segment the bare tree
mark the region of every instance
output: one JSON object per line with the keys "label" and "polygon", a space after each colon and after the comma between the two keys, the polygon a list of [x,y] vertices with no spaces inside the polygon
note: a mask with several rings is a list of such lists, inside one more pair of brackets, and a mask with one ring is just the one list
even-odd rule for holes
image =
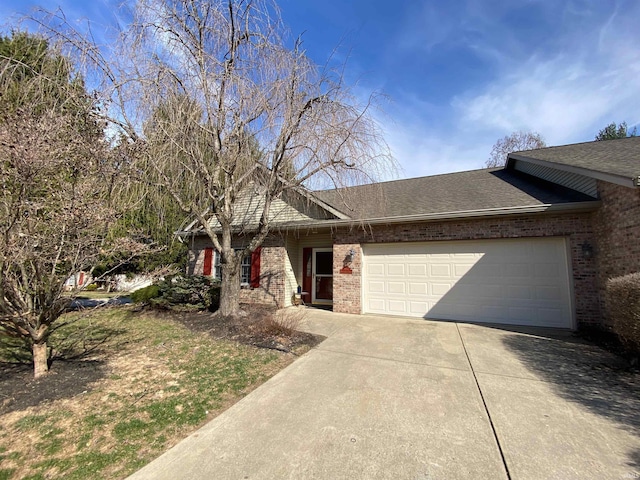
{"label": "bare tree", "polygon": [[[221,254],[222,286],[220,312],[224,316],[238,313],[239,305],[241,258],[258,248],[271,230],[271,203],[288,190],[321,185],[339,186],[370,181],[394,163],[371,115],[373,96],[360,103],[345,85],[341,70],[317,67],[305,54],[301,39],[289,40],[275,4],[260,0],[138,0],[131,23],[120,35],[116,50],[105,57],[102,50],[68,26],[59,12],[48,19],[49,30],[78,49],[103,78],[101,87],[112,122],[128,135],[131,142],[141,145],[138,164],[151,183],[169,192],[187,215],[195,219]],[[249,190],[260,198],[259,220],[252,227],[245,249],[236,253],[232,247],[238,199]]]}
{"label": "bare tree", "polygon": [[[109,180],[114,174],[108,161],[110,152],[102,134],[102,126],[97,120],[94,101],[85,91],[82,81],[73,75],[70,63],[42,39],[24,34],[14,34],[13,38],[0,38],[0,181],[2,185],[0,196],[0,334],[21,338],[32,348],[35,377],[48,372],[48,339],[58,325],[57,321],[73,299],[63,293],[64,281],[80,270],[89,268],[102,252],[125,246],[105,243],[106,227],[116,212],[109,202],[110,193]],[[136,250],[138,246],[128,245]]]}
{"label": "bare tree", "polygon": [[539,148],[543,148],[547,146],[540,134],[536,132],[528,132],[518,131],[504,137],[496,142],[493,147],[489,158],[486,162],[486,167],[498,167],[503,166],[506,162],[508,154],[516,151],[531,150]]}

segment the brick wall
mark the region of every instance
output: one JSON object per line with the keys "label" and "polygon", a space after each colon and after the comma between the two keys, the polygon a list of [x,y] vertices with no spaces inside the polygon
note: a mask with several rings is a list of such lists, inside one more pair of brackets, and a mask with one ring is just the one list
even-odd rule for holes
{"label": "brick wall", "polygon": [[[352,242],[352,243],[336,240],[333,247],[333,308],[334,312],[361,314],[361,309],[362,249],[359,243]],[[354,250],[356,252],[351,263],[345,264],[345,260],[350,250]],[[346,265],[351,271],[351,273],[341,273],[340,271]]]}
{"label": "brick wall", "polygon": [[595,253],[594,258],[597,264],[598,270],[599,297],[605,320],[605,325],[611,325],[611,319],[607,318],[604,297],[604,289],[608,279],[640,271],[640,189],[621,186],[598,180],[598,192],[603,206],[593,214],[593,221],[595,236]]}
{"label": "brick wall", "polygon": [[242,303],[253,303],[270,304],[279,307],[284,307],[285,303],[285,264],[286,250],[284,245],[277,245],[276,239],[270,238],[265,241],[261,251],[260,280],[260,288],[242,288],[240,297]]}
{"label": "brick wall", "polygon": [[[268,237],[264,241],[261,252],[260,279],[260,288],[242,288],[240,294],[240,302],[245,303],[258,303],[275,305],[281,308],[285,303],[285,260],[286,252],[283,238],[277,235]],[[186,274],[197,275],[202,275],[204,259],[204,249],[213,246],[209,238],[205,236],[199,236],[191,240],[189,254],[189,261]],[[236,238],[232,244],[238,248],[245,244],[242,238]]]}
{"label": "brick wall", "polygon": [[[575,306],[577,321],[583,324],[595,324],[600,322],[600,316],[595,259],[585,258],[582,252],[582,244],[586,241],[593,242],[592,213],[578,213],[576,214],[530,215],[480,219],[393,225],[362,228],[339,229],[335,234],[334,253],[334,311],[348,313],[361,313],[361,265],[362,251],[359,244],[366,243],[382,243],[487,239],[557,236],[568,237],[571,256],[571,267],[575,297]],[[352,247],[357,253],[350,275],[338,273],[345,255]]]}

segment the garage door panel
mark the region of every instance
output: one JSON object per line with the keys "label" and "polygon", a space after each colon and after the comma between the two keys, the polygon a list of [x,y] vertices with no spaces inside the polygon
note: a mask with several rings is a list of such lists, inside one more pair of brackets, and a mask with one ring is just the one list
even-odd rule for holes
{"label": "garage door panel", "polygon": [[410,283],[409,286],[409,293],[412,295],[421,295],[426,296],[428,293],[428,285],[425,281],[420,283]]}
{"label": "garage door panel", "polygon": [[389,282],[387,283],[388,289],[388,293],[393,294],[405,294],[406,290],[404,282]]}
{"label": "garage door panel", "polygon": [[543,263],[539,263],[534,266],[534,276],[539,277],[545,278],[554,277],[558,275],[558,264]]}
{"label": "garage door panel", "polygon": [[368,302],[368,311],[384,311],[385,309],[385,301],[381,299],[369,299]]}
{"label": "garage door panel", "polygon": [[528,264],[518,263],[513,263],[505,266],[504,272],[505,276],[512,277],[528,277],[532,276],[532,265]]}
{"label": "garage door panel", "polygon": [[431,291],[432,295],[437,296],[445,295],[445,294],[451,290],[452,284],[448,283],[431,283]]}
{"label": "garage door panel", "polygon": [[430,306],[428,302],[410,302],[409,305],[409,312],[412,314],[417,314],[418,316],[422,316],[423,312],[430,310]]}
{"label": "garage door panel", "polygon": [[372,263],[367,265],[368,274],[371,275],[384,275],[384,264],[380,263]]}
{"label": "garage door panel", "polygon": [[388,306],[389,310],[391,313],[400,314],[408,313],[407,306],[405,301],[391,300],[388,301]]}
{"label": "garage door panel", "polygon": [[391,263],[387,265],[387,275],[390,276],[400,276],[404,277],[405,273],[405,265],[403,264],[397,264]]}
{"label": "garage door panel", "polygon": [[524,307],[515,307],[511,306],[508,311],[510,317],[521,319],[524,323],[528,324],[532,324],[537,323],[537,311],[533,309]]}
{"label": "garage door panel", "polygon": [[369,281],[368,284],[369,292],[374,293],[385,293],[385,282],[379,281]]}
{"label": "garage door panel", "polygon": [[446,242],[381,244],[364,246],[364,281],[363,304],[366,312],[418,316],[416,317],[572,328],[572,311],[566,243],[563,238],[545,238]]}
{"label": "garage door panel", "polygon": [[465,275],[473,268],[474,264],[468,264],[464,263],[466,264],[457,264],[453,265],[453,270],[455,277],[461,277]]}
{"label": "garage door panel", "polygon": [[431,277],[443,277],[447,278],[451,277],[451,266],[448,264],[430,264],[428,269]]}
{"label": "garage door panel", "polygon": [[425,264],[409,264],[408,267],[408,274],[411,276],[419,276],[426,277],[427,275],[427,265]]}
{"label": "garage door panel", "polygon": [[516,285],[512,285],[508,287],[507,292],[508,296],[515,300],[531,300],[534,296],[531,287],[523,285],[521,286]]}
{"label": "garage door panel", "polygon": [[549,302],[562,302],[561,294],[561,290],[557,288],[544,286],[538,286],[536,289],[536,299],[543,300]]}

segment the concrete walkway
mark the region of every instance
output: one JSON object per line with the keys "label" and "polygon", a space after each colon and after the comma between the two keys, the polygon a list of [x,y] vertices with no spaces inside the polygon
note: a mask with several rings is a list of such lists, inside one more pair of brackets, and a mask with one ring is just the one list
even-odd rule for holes
{"label": "concrete walkway", "polygon": [[309,308],[305,329],[329,338],[191,436],[129,478],[138,479],[506,479],[609,479],[640,478],[640,388],[637,377],[620,371],[620,360],[565,333],[536,331],[517,331],[473,325],[371,316],[343,315]]}

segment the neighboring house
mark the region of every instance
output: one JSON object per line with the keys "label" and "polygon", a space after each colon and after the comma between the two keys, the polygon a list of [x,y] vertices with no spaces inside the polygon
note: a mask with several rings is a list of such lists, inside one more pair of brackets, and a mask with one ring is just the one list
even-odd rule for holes
{"label": "neighboring house", "polygon": [[79,289],[84,288],[88,285],[93,282],[93,278],[91,274],[84,271],[80,271],[71,276],[66,280],[63,289],[70,291]]}
{"label": "neighboring house", "polygon": [[[606,279],[640,270],[640,136],[624,139],[553,147],[510,154],[505,167],[402,180],[335,190],[291,193],[274,203],[273,230],[260,249],[244,262],[242,300],[288,306],[299,287],[307,304],[332,305],[334,311],[357,314],[369,313],[464,321],[571,328],[587,324],[602,324],[604,316],[603,291]],[[190,273],[219,276],[217,255],[206,236],[193,225],[187,230],[191,244]],[[260,200],[248,193],[242,206],[245,215],[238,215],[236,244],[242,247],[245,232],[250,232],[260,210]]]}

